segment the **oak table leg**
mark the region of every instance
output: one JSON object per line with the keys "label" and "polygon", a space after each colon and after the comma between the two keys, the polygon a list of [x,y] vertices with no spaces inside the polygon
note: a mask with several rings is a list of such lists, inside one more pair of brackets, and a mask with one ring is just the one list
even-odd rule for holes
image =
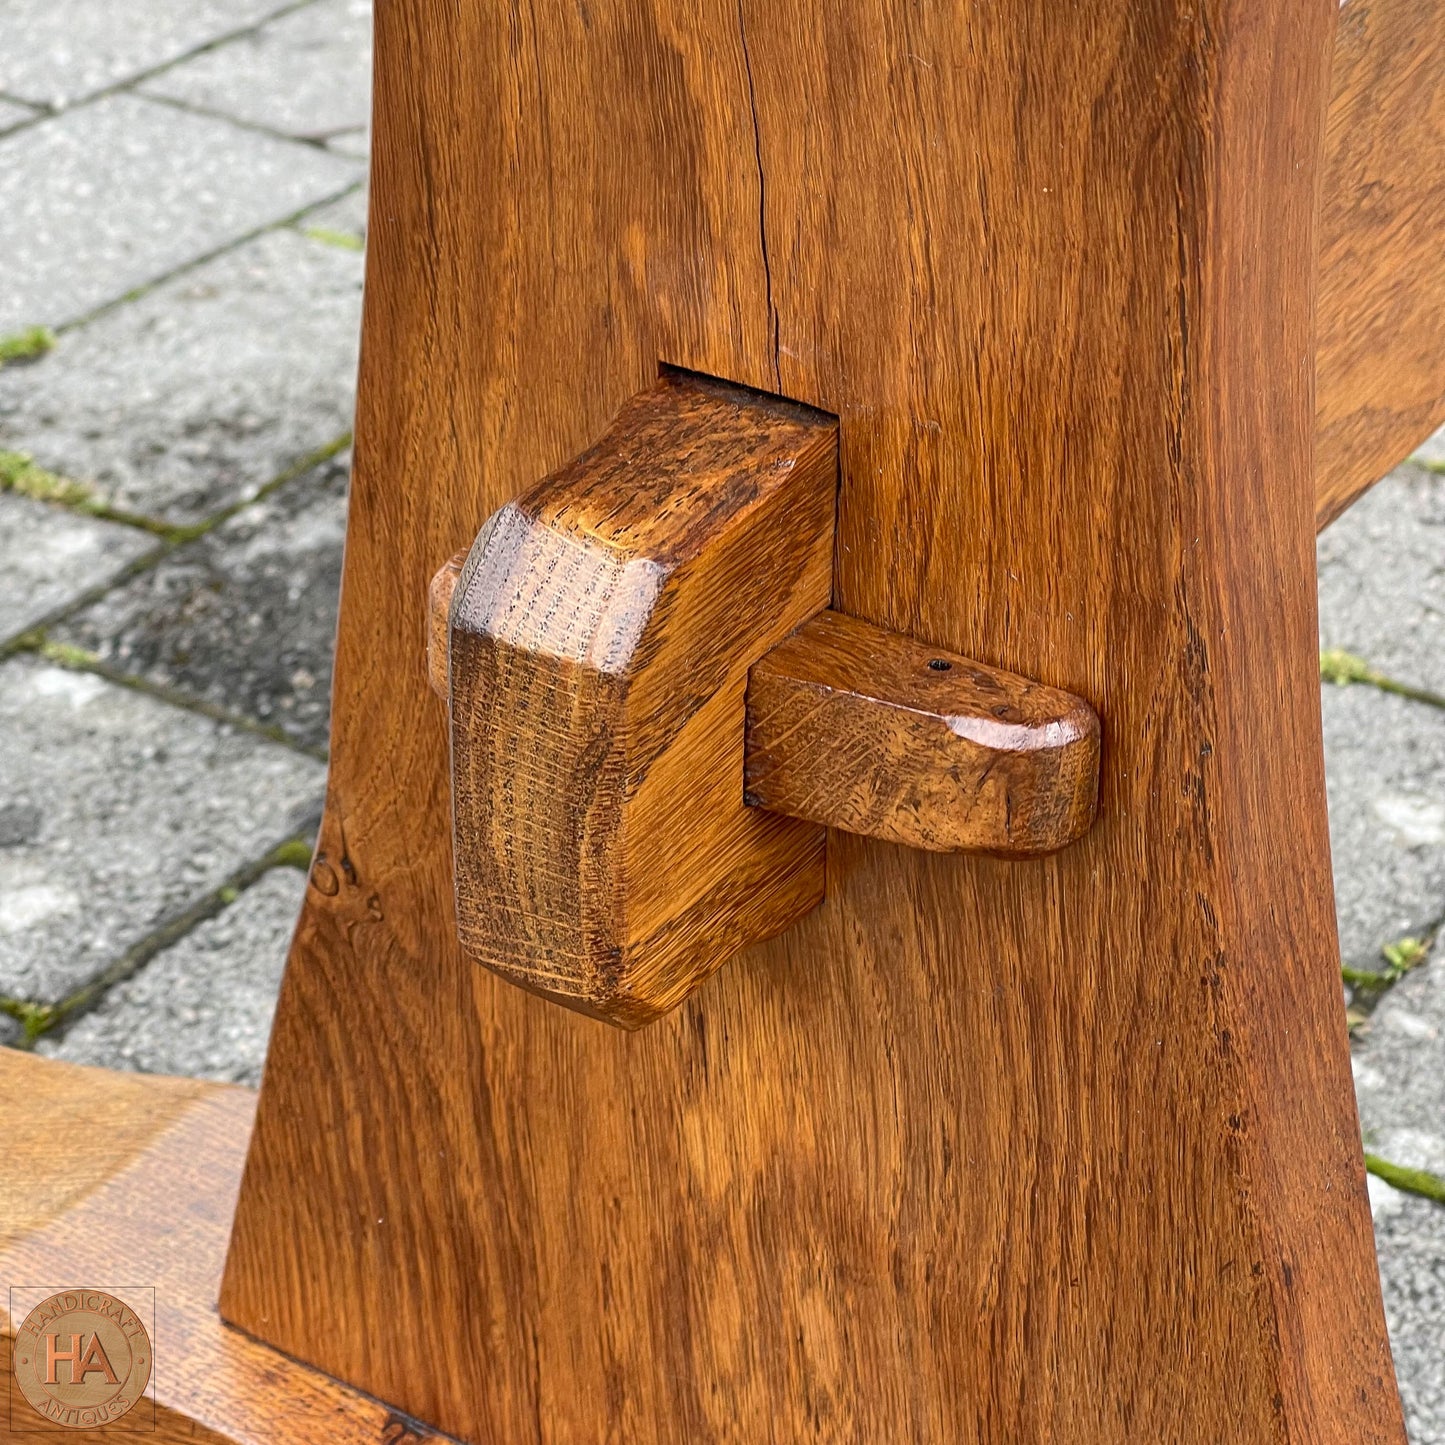
{"label": "oak table leg", "polygon": [[[287,972],[223,1290],[223,1313],[259,1336],[469,1441],[1402,1442],[1379,1294],[1342,1015],[1330,889],[1315,656],[1311,450],[1315,225],[1334,0],[844,5],[822,0],[633,0],[523,8],[396,0],[377,9],[377,145],[356,464],[338,655],[331,791],[311,888]],[[674,1014],[630,1037],[521,993],[460,957],[452,920],[445,727],[423,665],[428,577],[497,506],[580,450],[664,362],[796,399],[839,417],[841,476],[833,605],[850,614],[1082,696],[1104,720],[1100,820],[1064,853],[1024,863],[945,855],[833,834],[826,902],[793,931],[733,961]]]}

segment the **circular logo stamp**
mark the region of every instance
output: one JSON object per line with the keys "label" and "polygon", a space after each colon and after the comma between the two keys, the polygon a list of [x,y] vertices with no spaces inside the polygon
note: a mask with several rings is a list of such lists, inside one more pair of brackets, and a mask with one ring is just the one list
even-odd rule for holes
{"label": "circular logo stamp", "polygon": [[62,1428],[95,1430],[118,1421],[142,1398],[150,1378],[152,1353],[148,1334],[140,1317],[120,1299],[101,1290],[75,1289],[52,1294],[28,1313],[14,1337],[13,1376],[26,1401],[50,1424]]}

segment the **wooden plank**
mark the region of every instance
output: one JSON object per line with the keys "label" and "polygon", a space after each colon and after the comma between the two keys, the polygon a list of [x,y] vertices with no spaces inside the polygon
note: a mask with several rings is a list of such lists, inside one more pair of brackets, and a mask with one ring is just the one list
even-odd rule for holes
{"label": "wooden plank", "polygon": [[1317,367],[1317,525],[1323,527],[1445,421],[1445,96],[1445,0],[1351,0],[1340,11],[1327,130],[1321,233]]}
{"label": "wooden plank", "polygon": [[255,1100],[251,1090],[184,1079],[161,1078],[83,1068],[0,1048],[0,1096],[6,1100],[4,1165],[0,1170],[0,1441],[114,1442],[128,1415],[109,1431],[47,1430],[25,1403],[9,1376],[15,1320],[7,1312],[11,1286],[142,1286],[155,1291],[155,1429],[138,1437],[163,1445],[417,1445],[443,1438],[221,1323],[214,1306]]}
{"label": "wooden plank", "polygon": [[1054,852],[1083,836],[1092,822],[1098,805],[1099,720],[1087,703],[1071,695],[830,610],[821,613],[754,665],[748,680],[745,784],[751,805],[902,845],[945,851],[983,851],[1010,858]]}
{"label": "wooden plank", "polygon": [[458,937],[467,954],[523,988],[623,1027],[638,1028],[676,1007],[741,948],[784,932],[822,900],[825,832],[815,825],[746,807],[744,796],[745,693],[750,665],[828,602],[837,468],[837,426],[819,412],[702,378],[672,372],[630,400],[586,453],[496,512],[476,538],[451,602],[449,630],[452,808]]}
{"label": "wooden plank", "polygon": [[[521,8],[398,0],[377,8],[377,134],[356,465],[336,674],[331,787],[318,862],[286,978],[222,1296],[229,1318],[473,1441],[961,1440],[1399,1445],[1403,1438],[1378,1289],[1338,980],[1315,669],[1312,287],[1319,166],[1335,0],[825,6],[820,0],[639,0]],[[1075,847],[1022,865],[832,837],[827,902],[796,929],[740,959],[655,1027],[628,1036],[511,988],[460,955],[452,921],[445,722],[419,665],[428,577],[501,503],[581,450],[661,360],[798,399],[839,416],[842,472],[834,606],[1087,698],[1107,735],[1098,823]]]}

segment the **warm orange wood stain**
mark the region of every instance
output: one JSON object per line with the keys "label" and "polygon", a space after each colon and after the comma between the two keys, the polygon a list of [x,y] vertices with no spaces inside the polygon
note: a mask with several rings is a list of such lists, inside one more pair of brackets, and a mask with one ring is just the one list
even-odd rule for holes
{"label": "warm orange wood stain", "polygon": [[830,610],[837,429],[823,414],[707,379],[672,372],[626,403],[599,443],[489,518],[465,559],[447,561],[429,583],[428,681],[448,701],[457,933],[467,955],[539,995],[624,1027],[640,1027],[676,1007],[736,951],[784,932],[823,899],[824,834],[819,824],[910,846],[1033,857],[1078,839],[1093,820],[1098,794],[1099,720],[1083,700]]}
{"label": "warm orange wood stain", "polygon": [[[79,1067],[0,1048],[0,1099],[4,1099],[5,1145],[0,1170],[0,1442],[103,1445],[140,1440],[152,1445],[423,1445],[443,1438],[400,1417],[386,1407],[222,1324],[214,1306],[255,1102],[252,1090],[185,1079],[157,1078]],[[9,1377],[11,1341],[18,1324],[5,1310],[10,1285],[152,1287],[155,1306],[154,1431],[131,1433],[49,1429],[29,1408]],[[119,1428],[143,1418],[133,1413],[118,1421]]]}
{"label": "warm orange wood stain", "polygon": [[1445,0],[1351,0],[1340,10],[1327,129],[1319,267],[1317,368],[1317,522],[1321,528],[1445,421],[1445,142]]}
{"label": "warm orange wood stain", "polygon": [[626,1027],[638,1027],[675,1008],[738,949],[781,933],[819,903],[824,892],[824,830],[746,806],[744,799],[745,692],[750,665],[829,601],[837,475],[837,427],[820,413],[698,378],[673,374],[628,401],[603,437],[580,457],[499,510],[480,532],[451,599],[449,635],[452,805],[458,934],[467,955],[548,998]]}
{"label": "warm orange wood stain", "polygon": [[939,851],[981,851],[1020,858],[1055,851],[1082,836],[1095,817],[1101,732],[1096,714],[1079,698],[832,611],[824,611],[753,666],[748,681],[745,783],[749,803],[866,836]]}
{"label": "warm orange wood stain", "polygon": [[[828,0],[599,0],[531,8],[394,0],[377,8],[376,155],[356,463],[336,676],[331,790],[314,879],[288,969],[222,1297],[230,1319],[474,1442],[848,1441],[1399,1445],[1403,1438],[1380,1306],[1340,997],[1330,889],[1315,659],[1312,285],[1334,0],[1127,0],[845,5]],[[1045,859],[1007,863],[832,835],[825,904],[786,935],[735,960],[673,1014],[629,1036],[515,989],[462,956],[453,925],[446,726],[424,666],[428,578],[498,507],[587,446],[661,361],[795,398],[838,416],[841,472],[833,605],[849,614],[1080,696],[1104,721],[1099,821],[1079,843]]]}

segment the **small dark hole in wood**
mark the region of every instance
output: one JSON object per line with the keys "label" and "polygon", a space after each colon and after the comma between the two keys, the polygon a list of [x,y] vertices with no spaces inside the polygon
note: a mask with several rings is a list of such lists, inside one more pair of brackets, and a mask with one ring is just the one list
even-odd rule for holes
{"label": "small dark hole in wood", "polygon": [[928,667],[932,670],[941,672],[951,670],[952,665],[949,661],[939,658],[929,660]]}

